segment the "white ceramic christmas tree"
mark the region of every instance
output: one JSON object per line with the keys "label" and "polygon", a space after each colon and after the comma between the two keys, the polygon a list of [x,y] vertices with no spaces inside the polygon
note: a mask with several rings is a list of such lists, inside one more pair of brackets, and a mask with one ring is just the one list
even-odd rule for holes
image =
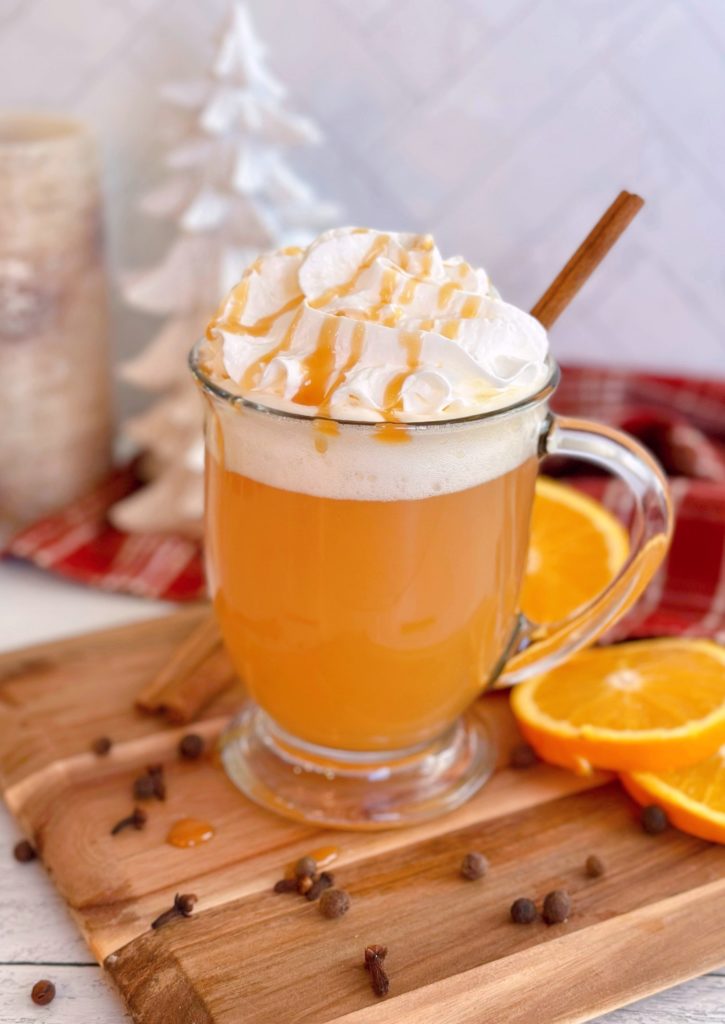
{"label": "white ceramic christmas tree", "polygon": [[121,368],[123,377],[140,388],[160,395],[149,411],[128,421],[125,434],[147,453],[144,467],[149,483],[111,509],[113,523],[126,531],[199,531],[202,508],[202,472],[201,405],[186,365],[187,352],[203,330],[220,300],[238,280],[244,267],[265,249],[306,242],[337,218],[337,207],[317,199],[309,186],[285,163],[286,150],[296,145],[321,141],[317,125],[284,109],[285,90],[265,66],[265,50],[254,32],[246,5],[235,1],[210,74],[203,80],[169,84],[161,91],[165,100],[188,112],[192,124],[188,136],[165,156],[170,177],[141,201],[145,213],[175,221],[179,232],[159,265],[127,276],[121,285],[128,303],[144,311],[167,316],[166,322],[141,353]]}

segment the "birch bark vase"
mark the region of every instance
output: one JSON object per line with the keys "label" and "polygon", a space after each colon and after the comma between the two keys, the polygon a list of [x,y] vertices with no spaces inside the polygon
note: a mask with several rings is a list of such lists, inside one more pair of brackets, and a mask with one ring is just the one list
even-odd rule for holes
{"label": "birch bark vase", "polygon": [[111,420],[107,287],[101,236],[101,200],[98,159],[93,138],[81,124],[68,119],[30,115],[0,117],[0,364],[4,373],[0,406],[0,536],[78,497],[104,475],[111,462]]}

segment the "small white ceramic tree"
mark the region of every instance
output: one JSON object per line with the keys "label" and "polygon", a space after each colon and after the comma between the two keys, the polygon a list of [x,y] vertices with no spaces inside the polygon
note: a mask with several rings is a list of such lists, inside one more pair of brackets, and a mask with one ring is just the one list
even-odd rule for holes
{"label": "small white ceramic tree", "polygon": [[321,141],[316,124],[284,109],[285,90],[265,66],[265,50],[254,31],[246,6],[235,0],[210,73],[202,80],[168,84],[162,91],[163,99],[188,112],[192,128],[184,140],[166,154],[170,177],[143,198],[141,208],[149,215],[174,220],[179,230],[160,265],[126,276],[121,286],[128,303],[146,312],[167,316],[167,320],[140,354],[121,368],[122,376],[139,388],[160,395],[148,411],[126,422],[125,433],[147,454],[143,469],[149,483],[111,509],[113,523],[124,530],[198,532],[202,508],[202,450],[200,401],[186,366],[186,354],[205,326],[219,302],[239,278],[244,267],[266,248],[307,243],[320,229],[337,219],[337,207],[317,199],[311,188],[286,164],[286,151],[293,146]]}

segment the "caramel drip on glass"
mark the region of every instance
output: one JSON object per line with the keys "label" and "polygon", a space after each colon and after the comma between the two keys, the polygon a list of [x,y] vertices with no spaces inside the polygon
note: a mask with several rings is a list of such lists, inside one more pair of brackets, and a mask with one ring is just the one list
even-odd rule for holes
{"label": "caramel drip on glass", "polygon": [[309,304],[313,308],[318,308],[327,304],[334,299],[349,294],[353,289],[361,276],[372,264],[385,248],[390,240],[390,235],[382,234],[374,241],[363,260],[351,278],[347,281],[339,285],[333,286]]}
{"label": "caramel drip on glass", "polygon": [[464,301],[460,313],[460,317],[464,319],[474,318],[479,312],[481,304],[481,297],[477,295],[469,295]]}
{"label": "caramel drip on glass", "polygon": [[330,316],[324,321],[314,350],[302,360],[304,376],[303,382],[291,401],[297,404],[308,406],[320,406],[329,389],[335,366],[335,343],[341,323],[339,318]]}

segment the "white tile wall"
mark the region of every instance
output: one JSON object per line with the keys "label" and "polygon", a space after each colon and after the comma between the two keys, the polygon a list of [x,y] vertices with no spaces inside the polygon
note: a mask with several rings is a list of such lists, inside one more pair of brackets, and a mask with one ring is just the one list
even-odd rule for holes
{"label": "white tile wall", "polygon": [[[350,222],[433,231],[447,251],[459,250],[486,265],[505,294],[530,306],[620,187],[639,191],[648,199],[645,211],[554,332],[553,343],[559,357],[725,374],[725,0],[248,0],[259,29],[268,41],[273,70],[286,81],[296,108],[315,117],[327,132],[324,147],[298,153],[298,168],[345,207]],[[205,70],[226,0],[0,0],[0,98],[3,106],[71,109],[92,122],[103,142],[106,161],[111,255],[115,266],[139,265],[160,255],[170,230],[138,214],[133,201],[161,172],[160,156],[181,126],[155,96],[160,82]],[[129,353],[142,345],[154,323],[118,304],[118,350]]]}

